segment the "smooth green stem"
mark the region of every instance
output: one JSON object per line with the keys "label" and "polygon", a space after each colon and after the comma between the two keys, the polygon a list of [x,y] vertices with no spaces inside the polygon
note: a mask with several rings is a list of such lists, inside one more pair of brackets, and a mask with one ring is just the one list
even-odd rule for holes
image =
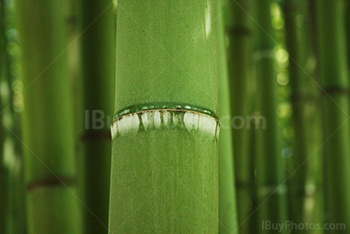
{"label": "smooth green stem", "polygon": [[325,193],[326,199],[326,222],[333,223],[344,223],[346,226],[346,230],[329,230],[325,232],[334,234],[339,233],[350,233],[350,199],[349,201],[350,193],[350,177],[350,147],[349,143],[350,139],[350,132],[349,115],[350,111],[349,94],[349,77],[347,69],[344,13],[344,1],[337,1],[317,0],[317,6],[318,14],[317,21],[318,27],[320,70],[323,91],[321,92],[323,95],[322,99],[324,131],[324,158],[326,185]]}
{"label": "smooth green stem", "polygon": [[[251,196],[249,175],[250,173],[248,151],[248,132],[247,125],[238,128],[234,126],[240,125],[242,119],[246,120],[248,118],[249,98],[250,87],[249,82],[251,76],[252,54],[252,46],[253,32],[250,24],[251,22],[249,17],[251,4],[250,0],[239,0],[234,2],[228,1],[229,6],[227,10],[226,25],[226,32],[228,39],[227,57],[228,61],[229,80],[231,103],[231,124],[233,128],[233,140],[235,159],[235,170],[237,191],[239,224],[247,218],[249,214],[251,203]],[[249,226],[249,222],[245,222],[240,228],[241,232],[247,232]]]}
{"label": "smooth green stem", "polygon": [[12,93],[10,87],[11,82],[13,78],[10,73],[10,58],[7,50],[8,42],[6,34],[6,30],[8,26],[6,20],[9,9],[5,2],[1,0],[0,5],[0,66],[1,105],[0,116],[1,131],[0,148],[1,157],[0,158],[1,174],[0,178],[1,182],[0,187],[0,233],[12,234],[25,233],[24,220],[24,196],[23,189],[22,158],[15,150],[15,145],[11,131],[15,131],[14,118],[14,114],[12,106]]}
{"label": "smooth green stem", "polygon": [[57,0],[50,1],[32,0],[17,0],[17,6],[18,26],[20,38],[21,53],[21,67],[24,90],[23,92],[25,109],[23,115],[23,133],[27,216],[27,230],[29,234],[43,234],[49,232],[55,234],[80,234],[82,230],[79,198],[76,191],[75,160],[74,121],[72,104],[73,100],[70,89],[71,78],[69,74],[67,56],[69,32],[68,27],[69,20],[68,2]]}
{"label": "smooth green stem", "polygon": [[[291,101],[293,112],[293,121],[295,133],[294,142],[294,152],[290,169],[289,174],[292,175],[289,180],[289,209],[290,219],[296,223],[315,222],[320,221],[320,214],[322,204],[317,202],[322,194],[320,187],[320,179],[323,173],[318,173],[321,169],[321,155],[317,149],[320,143],[320,136],[321,122],[319,116],[319,88],[313,71],[308,68],[307,64],[313,57],[311,42],[310,24],[310,16],[307,12],[309,5],[305,2],[294,0],[286,0],[284,6],[286,37],[286,41],[288,52],[290,57],[289,68],[289,72],[291,92]],[[314,233],[314,230],[299,230],[294,233]]]}
{"label": "smooth green stem", "polygon": [[[310,79],[304,75],[305,70],[304,51],[306,49],[303,42],[306,38],[300,28],[301,24],[299,16],[303,14],[301,7],[300,1],[290,0],[286,0],[285,3],[284,10],[286,26],[286,42],[289,55],[291,59],[289,67],[289,71],[290,83],[292,92],[291,97],[291,102],[293,110],[293,118],[295,134],[295,147],[293,158],[291,173],[295,173],[290,180],[291,186],[289,192],[290,198],[290,217],[294,222],[299,223],[305,221],[305,207],[307,175],[307,167],[304,162],[308,156],[308,143],[306,140],[306,134],[308,123],[306,122],[304,110],[306,102],[306,95],[304,88],[306,79]],[[307,233],[303,230],[295,230],[299,233]]]}
{"label": "smooth green stem", "polygon": [[219,77],[220,81],[219,86],[219,119],[221,124],[221,128],[219,140],[219,222],[219,234],[239,234],[238,226],[237,213],[236,195],[234,171],[234,158],[232,130],[230,119],[231,119],[230,99],[229,88],[229,81],[227,71],[226,52],[224,36],[224,27],[222,13],[222,4],[220,0],[218,2],[218,15],[219,25],[218,29],[219,67]]}
{"label": "smooth green stem", "polygon": [[233,149],[232,144],[233,140],[231,127],[230,125],[230,121],[227,121],[230,116],[229,99],[228,84],[227,86],[228,80],[224,75],[220,84],[219,88],[220,92],[219,101],[220,104],[219,111],[221,126],[226,125],[221,128],[220,134],[219,147],[219,218],[220,222],[219,231],[220,234],[234,234],[239,233],[239,229],[238,225],[237,214],[236,193],[234,175]]}
{"label": "smooth green stem", "polygon": [[15,149],[16,144],[11,133],[16,131],[14,121],[14,114],[12,106],[13,96],[10,90],[10,85],[13,77],[11,75],[9,71],[11,65],[9,55],[7,51],[8,41],[6,35],[6,25],[5,20],[8,12],[7,5],[5,5],[4,1],[0,1],[0,38],[0,67],[1,105],[0,121],[1,126],[0,153],[1,166],[0,185],[0,234],[21,234],[25,233],[25,228],[24,213],[25,209],[24,202],[23,177],[23,161],[21,155]]}
{"label": "smooth green stem", "polygon": [[346,40],[347,42],[347,59],[348,63],[347,63],[349,74],[350,72],[350,28],[350,1],[348,0],[344,0],[346,1],[345,12],[345,18],[346,22],[345,25],[345,30],[347,38]]}
{"label": "smooth green stem", "polygon": [[[219,226],[218,217],[218,151],[217,137],[218,131],[217,119],[209,115],[193,110],[198,107],[217,113],[218,107],[218,37],[217,0],[203,1],[172,0],[158,1],[135,1],[119,0],[117,12],[117,49],[116,110],[145,103],[145,108],[150,108],[147,103],[163,103],[164,107],[159,110],[146,110],[136,113],[130,113],[119,118],[113,124],[113,146],[109,228],[110,233],[153,233],[166,234],[170,233],[217,234]],[[167,103],[179,103],[180,107],[176,110],[166,108]],[[180,105],[187,102],[185,106]]]}
{"label": "smooth green stem", "polygon": [[[286,192],[286,184],[283,183],[285,178],[284,171],[284,163],[281,153],[280,134],[278,130],[276,110],[277,110],[276,80],[274,51],[275,41],[273,38],[274,33],[271,23],[270,7],[274,0],[255,0],[255,20],[260,23],[256,27],[256,37],[255,58],[257,82],[258,108],[259,114],[261,118],[258,124],[257,141],[258,152],[257,159],[257,167],[256,171],[258,191],[258,202],[259,206],[257,210],[260,224],[261,226],[265,220],[274,223],[281,223],[285,221],[287,213]],[[270,230],[261,228],[261,233],[270,233]]]}
{"label": "smooth green stem", "polygon": [[85,114],[84,131],[82,138],[84,146],[84,190],[85,202],[89,210],[85,210],[84,215],[84,233],[98,234],[107,233],[108,228],[109,180],[110,176],[111,148],[110,122],[107,121],[113,116],[114,104],[115,49],[115,16],[113,12],[112,2],[107,0],[83,0],[81,4],[82,14],[83,20],[81,30],[86,30],[82,36],[82,66],[84,90],[84,110]]}
{"label": "smooth green stem", "polygon": [[[0,234],[5,234],[5,225],[6,221],[5,202],[6,192],[5,183],[5,177],[4,156],[4,152],[3,148],[4,144],[5,134],[4,128],[2,122],[0,124]],[[4,82],[7,71],[6,60],[6,42],[5,38],[4,7],[4,3],[2,0],[0,3],[0,83]],[[3,112],[4,106],[3,95],[1,92],[0,97],[0,120],[3,121]]]}
{"label": "smooth green stem", "polygon": [[251,181],[249,185],[248,185],[251,192],[250,191],[249,197],[250,195],[251,205],[249,210],[249,216],[244,219],[240,225],[244,225],[245,222],[249,223],[248,229],[247,233],[259,233],[260,227],[261,227],[261,223],[259,223],[258,214],[255,209],[257,208],[259,204],[258,197],[258,187],[257,187],[255,182],[256,180],[256,176],[254,168],[258,167],[257,166],[257,160],[258,154],[257,147],[253,147],[257,145],[257,137],[256,124],[259,124],[252,120],[251,124],[251,128],[248,133],[249,139],[249,145],[254,146],[249,148],[248,156],[249,158],[249,168],[250,166],[251,170],[248,171],[250,172],[249,179]]}

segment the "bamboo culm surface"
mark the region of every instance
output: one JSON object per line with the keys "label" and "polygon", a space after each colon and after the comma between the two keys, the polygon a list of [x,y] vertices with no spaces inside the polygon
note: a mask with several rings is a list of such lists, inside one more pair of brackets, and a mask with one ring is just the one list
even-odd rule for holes
{"label": "bamboo culm surface", "polygon": [[[250,83],[252,60],[251,61],[253,32],[250,24],[251,22],[249,17],[251,5],[251,0],[239,0],[234,3],[227,1],[229,5],[228,9],[225,9],[227,13],[226,20],[226,33],[228,37],[227,59],[228,63],[230,95],[231,103],[231,127],[236,126],[237,117],[246,119],[248,112],[249,104]],[[246,125],[241,128],[233,128],[233,141],[235,160],[235,172],[236,178],[238,213],[239,223],[244,223],[240,227],[240,232],[247,232],[249,226],[249,222],[244,222],[250,213],[252,206],[250,184],[250,175],[248,151],[248,129]]]}
{"label": "bamboo culm surface", "polygon": [[219,96],[219,109],[218,111],[221,128],[219,136],[219,212],[219,234],[238,234],[239,232],[237,214],[236,192],[234,170],[234,158],[232,128],[230,122],[231,111],[230,104],[229,84],[226,57],[226,50],[224,36],[224,27],[222,14],[223,12],[222,1],[218,1],[218,21],[219,23],[217,28],[218,40],[218,62]]}
{"label": "bamboo culm surface", "polygon": [[23,133],[26,193],[27,223],[27,234],[42,234],[46,233],[59,234],[65,233],[81,234],[81,220],[80,207],[76,193],[74,125],[70,79],[68,70],[67,53],[64,52],[68,45],[68,1],[59,1],[20,0],[16,2],[21,50],[22,52],[20,59],[24,90],[24,100],[25,109],[23,115]]}
{"label": "bamboo culm surface", "polygon": [[[108,117],[113,116],[114,102],[115,50],[115,16],[110,1],[100,0],[84,1],[81,2],[82,12],[82,25],[81,30],[86,30],[82,36],[82,63],[84,94],[84,110],[85,114],[84,131],[82,138],[84,146],[84,200],[86,205],[90,209],[84,211],[84,233],[98,234],[107,233],[108,220],[109,188],[111,148],[111,144],[110,123],[107,123]],[[93,119],[95,115],[99,119]]]}
{"label": "bamboo culm surface", "polygon": [[[281,135],[278,131],[276,111],[277,109],[276,80],[276,76],[274,68],[275,64],[274,50],[275,42],[273,38],[274,34],[271,22],[270,8],[273,0],[255,0],[254,3],[255,20],[260,23],[255,30],[256,36],[255,51],[254,56],[256,67],[257,90],[259,98],[257,106],[261,118],[258,124],[257,141],[256,143],[258,148],[256,176],[258,200],[259,209],[257,211],[260,225],[267,220],[273,223],[283,223],[287,216],[286,185],[282,183],[284,180],[284,165],[279,140]],[[268,233],[271,231],[261,228],[261,233]]]}
{"label": "bamboo culm surface", "polygon": [[[4,128],[2,122],[0,124],[0,234],[5,234],[5,224],[6,220],[5,203],[6,192],[5,185],[5,178],[4,155],[4,145],[5,133]],[[0,80],[1,84],[6,78],[6,73],[7,68],[6,63],[6,42],[5,38],[4,9],[4,1],[0,1]],[[1,92],[0,101],[0,109],[1,113],[0,116],[0,120],[3,121],[3,113],[4,105],[3,96]]]}
{"label": "bamboo culm surface", "polygon": [[[306,77],[304,73],[305,69],[301,66],[305,66],[304,55],[303,53],[306,48],[301,41],[306,39],[303,34],[300,22],[297,22],[297,15],[300,15],[302,4],[300,1],[290,0],[286,0],[284,8],[286,27],[286,43],[289,55],[291,59],[289,66],[289,74],[292,93],[291,96],[291,100],[293,111],[293,121],[295,132],[295,151],[292,164],[292,173],[295,173],[290,180],[291,185],[289,193],[291,193],[290,198],[290,218],[297,223],[303,222],[305,218],[305,211],[307,174],[307,166],[300,167],[308,157],[308,145],[305,132],[309,123],[306,122],[304,110],[305,102],[304,98],[305,96],[304,88],[306,81],[310,77]],[[305,233],[305,230],[296,230],[297,233]]]}
{"label": "bamboo culm surface", "polygon": [[340,233],[350,233],[350,199],[349,201],[350,193],[350,158],[350,147],[349,143],[350,139],[350,131],[349,116],[350,112],[349,93],[349,79],[346,62],[346,47],[344,17],[344,1],[337,1],[317,0],[317,6],[318,16],[317,20],[319,56],[320,62],[320,73],[323,91],[322,103],[324,130],[324,143],[323,147],[324,153],[324,164],[326,183],[325,182],[326,211],[325,215],[327,223],[345,223],[347,230],[329,230],[324,232],[333,234]]}
{"label": "bamboo culm surface", "polygon": [[[294,151],[293,156],[290,160],[288,185],[289,216],[292,221],[296,223],[323,223],[323,205],[322,200],[323,192],[321,186],[322,172],[322,154],[318,148],[321,143],[322,138],[319,95],[319,86],[315,71],[315,68],[310,67],[310,59],[315,59],[314,50],[312,44],[312,31],[310,30],[311,14],[307,11],[310,6],[309,2],[303,2],[291,0],[286,0],[284,6],[286,37],[286,42],[289,55],[289,74],[291,91],[291,101],[293,112],[293,123],[295,131],[294,140]],[[295,230],[296,233],[322,233],[321,229],[317,232],[313,230]]]}
{"label": "bamboo culm surface", "polygon": [[218,220],[218,146],[217,140],[219,128],[217,123],[218,95],[218,75],[217,1],[191,1],[183,0],[174,2],[170,0],[160,1],[142,1],[138,2],[119,0],[117,12],[117,45],[116,108],[117,112],[112,128],[113,144],[109,228],[110,233],[191,233],[195,234],[210,233],[217,234],[219,225]]}
{"label": "bamboo culm surface", "polygon": [[[293,123],[295,131],[294,140],[294,153],[291,162],[291,166],[288,175],[291,175],[288,181],[289,185],[289,209],[290,219],[296,223],[315,222],[313,223],[322,222],[322,205],[321,201],[323,193],[320,187],[322,175],[321,170],[321,153],[317,148],[321,143],[321,126],[319,98],[319,85],[314,72],[307,67],[308,63],[314,56],[311,44],[311,39],[310,26],[311,16],[307,10],[309,6],[308,2],[303,2],[295,0],[286,0],[284,6],[286,37],[286,43],[289,55],[289,74],[291,91],[291,101],[293,112]],[[315,233],[315,230],[295,230],[294,233]]]}
{"label": "bamboo culm surface", "polygon": [[350,23],[350,1],[344,1],[346,2],[345,11],[345,22],[346,20],[345,27],[346,32],[347,50],[347,58],[348,64],[347,62],[349,74],[350,74],[350,29],[349,31]]}

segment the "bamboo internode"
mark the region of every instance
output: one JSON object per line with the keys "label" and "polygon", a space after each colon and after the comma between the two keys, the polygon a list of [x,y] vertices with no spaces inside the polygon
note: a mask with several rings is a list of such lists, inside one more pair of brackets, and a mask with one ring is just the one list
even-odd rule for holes
{"label": "bamboo internode", "polygon": [[[123,0],[118,2],[117,19],[117,37],[116,110],[129,110],[129,113],[122,113],[113,126],[114,131],[111,185],[110,220],[109,228],[112,233],[218,233],[218,173],[217,120],[208,113],[218,113],[218,61],[217,48],[218,10],[217,1],[146,1],[136,2]],[[129,107],[146,105],[152,110],[130,111]],[[167,106],[168,110],[163,107],[154,110],[157,103]],[[167,105],[173,103],[173,108]]]}

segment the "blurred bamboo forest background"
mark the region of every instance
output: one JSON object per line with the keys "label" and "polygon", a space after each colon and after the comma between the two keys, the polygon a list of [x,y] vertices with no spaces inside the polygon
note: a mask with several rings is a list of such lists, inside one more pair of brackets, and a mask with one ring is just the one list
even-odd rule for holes
{"label": "blurred bamboo forest background", "polygon": [[[214,112],[218,115],[221,128],[219,141],[218,180],[208,190],[219,187],[218,206],[212,205],[215,195],[209,201],[217,220],[200,223],[208,229],[195,227],[186,233],[200,234],[205,233],[235,234],[278,233],[295,233],[299,234],[350,233],[350,127],[349,123],[350,13],[350,0],[195,0],[213,7],[215,13],[195,12],[207,20],[206,14],[213,14],[206,24],[211,24],[215,33],[215,60],[218,88]],[[146,233],[158,233],[146,220],[153,219],[146,213],[137,213],[137,220],[120,224],[118,212],[123,207],[118,186],[133,186],[127,182],[120,183],[117,174],[118,163],[111,163],[112,141],[109,130],[113,114],[121,108],[115,108],[115,73],[133,68],[130,64],[119,62],[125,54],[117,55],[122,50],[116,40],[124,42],[132,39],[128,27],[155,23],[167,26],[167,22],[156,22],[154,18],[145,16],[142,11],[149,5],[139,0],[140,8],[127,17],[123,9],[135,9],[129,1],[93,0],[52,1],[42,0],[1,0],[0,9],[0,163],[0,234],[85,233],[137,233],[132,230],[142,230]],[[155,11],[166,11],[170,16],[173,12],[168,7],[181,12],[198,6],[193,2],[159,1],[154,0]],[[93,110],[102,111],[104,126],[93,128]],[[166,233],[185,233],[180,217],[175,229]],[[138,49],[140,58],[147,60],[143,45],[128,45]],[[150,42],[155,39],[150,26],[150,31],[143,31]],[[126,144],[113,151],[126,151],[130,147]],[[176,33],[189,26],[179,23]],[[180,19],[190,24],[190,16]],[[187,221],[197,222],[195,215]],[[270,227],[272,223],[287,226]],[[203,70],[212,65],[202,64]],[[134,148],[143,147],[133,142]],[[163,38],[173,38],[170,33]],[[200,71],[200,65],[192,65]],[[141,187],[147,182],[139,181]],[[120,94],[117,84],[117,99]],[[179,150],[178,154],[189,152]],[[124,226],[123,231],[115,231]],[[155,60],[160,58],[153,54]]]}

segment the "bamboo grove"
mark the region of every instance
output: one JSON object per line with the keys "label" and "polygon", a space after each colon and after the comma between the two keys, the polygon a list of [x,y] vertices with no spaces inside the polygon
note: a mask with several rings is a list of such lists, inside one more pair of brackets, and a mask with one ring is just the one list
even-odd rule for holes
{"label": "bamboo grove", "polygon": [[344,0],[58,0],[0,0],[0,234],[274,234],[350,234],[350,0]]}

